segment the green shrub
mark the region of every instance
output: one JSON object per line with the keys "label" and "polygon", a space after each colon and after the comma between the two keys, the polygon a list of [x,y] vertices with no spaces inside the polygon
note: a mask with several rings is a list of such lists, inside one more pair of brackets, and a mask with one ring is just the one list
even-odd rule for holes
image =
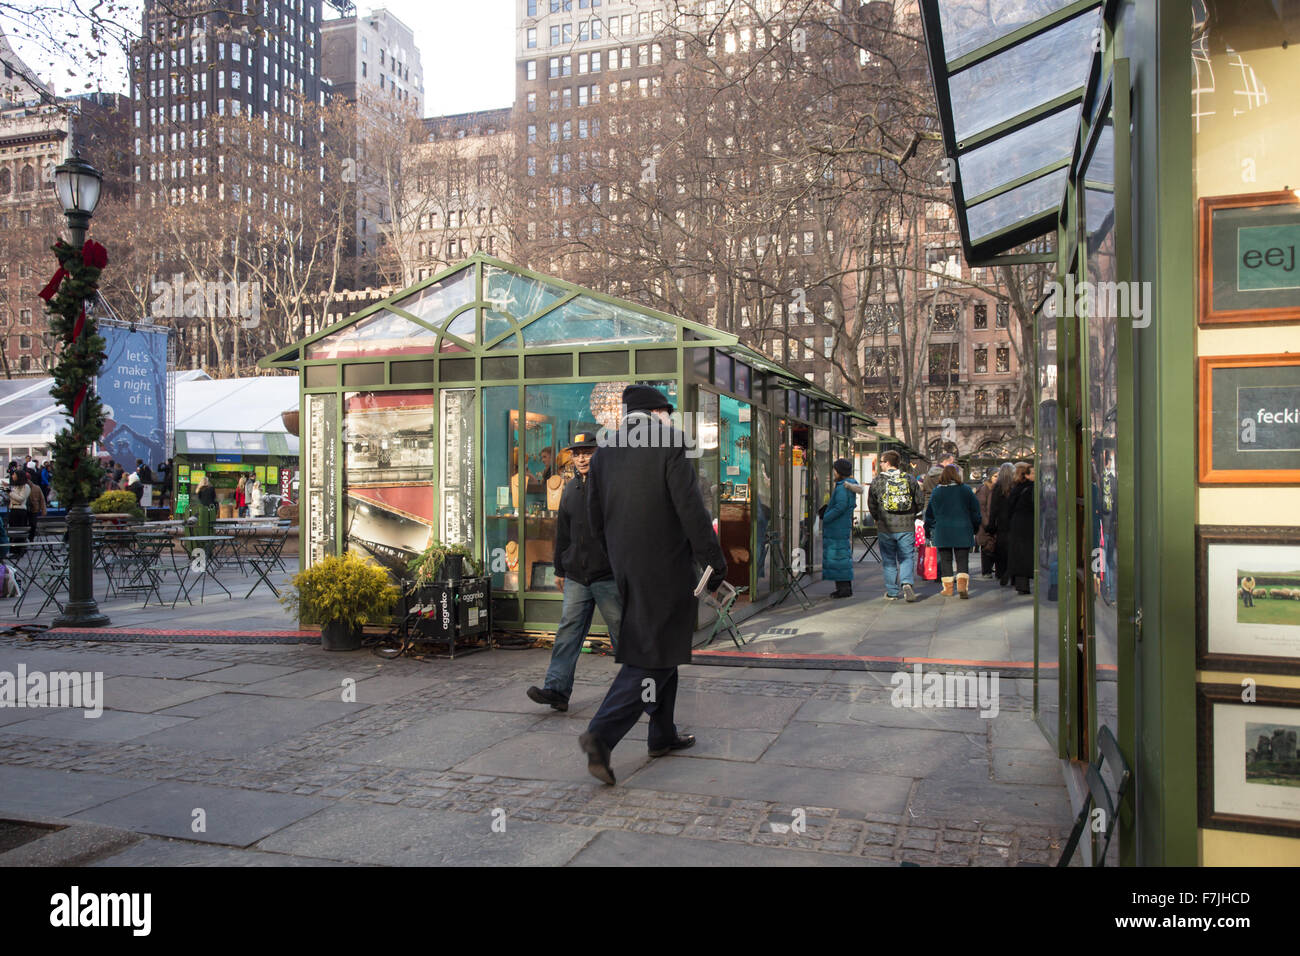
{"label": "green shrub", "polygon": [[145,513],[132,492],[123,490],[106,491],[89,505],[93,514],[130,514],[138,520],[145,519]]}
{"label": "green shrub", "polygon": [[408,561],[407,569],[416,584],[425,585],[441,580],[441,571],[447,557],[453,555],[460,555],[463,559],[463,572],[466,577],[475,577],[481,573],[481,568],[468,546],[462,544],[444,545],[435,539],[423,552]]}
{"label": "green shrub", "polygon": [[386,571],[350,552],[346,552],[340,556],[330,556],[295,575],[283,601],[302,624],[321,626],[340,620],[355,629],[374,620],[386,619],[400,596],[400,590],[391,583]]}

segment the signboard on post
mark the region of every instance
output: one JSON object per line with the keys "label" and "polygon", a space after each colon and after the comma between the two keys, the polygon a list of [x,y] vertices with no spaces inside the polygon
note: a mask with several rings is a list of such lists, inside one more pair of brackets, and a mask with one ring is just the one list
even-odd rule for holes
{"label": "signboard on post", "polygon": [[168,345],[168,331],[164,328],[127,328],[104,324],[99,333],[105,338],[107,357],[96,383],[96,391],[104,406],[105,428],[100,444],[102,450],[131,472],[137,458],[155,468],[166,460]]}

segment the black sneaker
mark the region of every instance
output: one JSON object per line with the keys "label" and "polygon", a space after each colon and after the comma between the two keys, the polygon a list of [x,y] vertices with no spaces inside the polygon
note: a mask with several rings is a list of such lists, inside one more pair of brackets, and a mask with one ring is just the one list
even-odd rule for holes
{"label": "black sneaker", "polygon": [[536,703],[550,706],[557,711],[564,712],[568,711],[568,701],[558,693],[549,689],[530,686],[526,692],[528,697]]}

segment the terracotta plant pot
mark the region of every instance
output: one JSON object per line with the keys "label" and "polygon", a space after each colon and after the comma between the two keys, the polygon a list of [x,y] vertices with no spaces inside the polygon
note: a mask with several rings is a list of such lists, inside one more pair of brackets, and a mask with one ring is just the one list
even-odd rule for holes
{"label": "terracotta plant pot", "polygon": [[300,414],[298,409],[282,411],[281,416],[282,422],[288,433],[297,436],[299,435],[300,419]]}
{"label": "terracotta plant pot", "polygon": [[334,621],[322,627],[321,633],[322,637],[321,646],[324,651],[352,651],[360,649],[362,645],[362,633],[360,629],[350,629],[346,623],[341,621]]}

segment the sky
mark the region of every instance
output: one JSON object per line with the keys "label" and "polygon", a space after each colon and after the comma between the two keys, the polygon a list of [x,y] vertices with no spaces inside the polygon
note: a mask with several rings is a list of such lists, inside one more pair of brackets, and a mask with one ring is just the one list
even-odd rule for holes
{"label": "sky", "polygon": [[[393,0],[378,5],[358,4],[358,12],[364,15],[376,9],[387,9],[413,30],[425,73],[425,115],[440,115],[511,106],[514,96],[515,0]],[[23,26],[0,13],[0,25],[24,61],[63,96],[92,90],[127,93],[125,58],[120,54],[110,57],[104,65],[88,74],[82,65],[84,58],[53,60],[45,48],[23,39]],[[130,24],[133,34],[139,31],[141,2],[117,0],[128,8],[116,21]],[[48,0],[48,5],[57,8],[68,0]],[[326,19],[331,19],[332,8],[325,6]]]}

